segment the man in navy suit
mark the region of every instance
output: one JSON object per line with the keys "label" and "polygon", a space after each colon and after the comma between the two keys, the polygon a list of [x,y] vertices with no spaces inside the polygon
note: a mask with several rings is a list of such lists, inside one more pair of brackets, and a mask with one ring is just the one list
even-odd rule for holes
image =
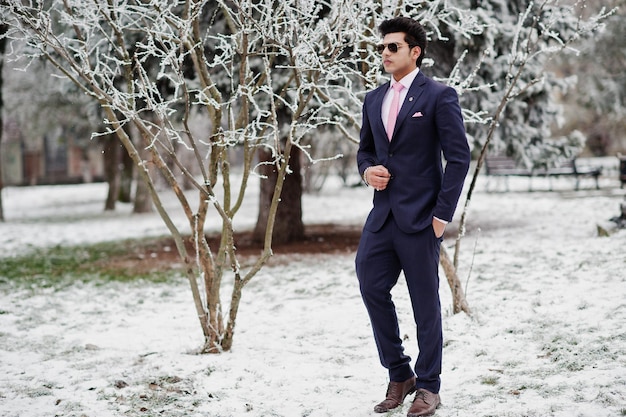
{"label": "man in navy suit", "polygon": [[[452,220],[470,163],[470,154],[457,94],[453,88],[434,81],[423,74],[420,69],[427,43],[426,32],[418,22],[410,18],[400,17],[383,21],[379,28],[384,42],[376,47],[382,55],[384,70],[393,76],[391,81],[368,93],[363,103],[363,119],[357,156],[358,169],[365,183],[374,189],[373,206],[364,226],[355,261],[361,294],[370,318],[381,363],[389,371],[389,383],[385,400],[375,406],[374,411],[385,412],[401,405],[407,395],[417,392],[407,417],[432,416],[440,402],[439,392],[442,357],[442,332],[438,269],[440,246],[447,223]],[[418,354],[414,369],[410,364],[411,358],[404,353],[395,307],[390,292],[398,280],[401,271],[405,275],[416,325]]]}

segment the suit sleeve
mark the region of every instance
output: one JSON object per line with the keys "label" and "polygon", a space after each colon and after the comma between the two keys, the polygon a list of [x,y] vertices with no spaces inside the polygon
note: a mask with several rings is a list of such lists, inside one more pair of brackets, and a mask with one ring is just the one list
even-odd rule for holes
{"label": "suit sleeve", "polygon": [[448,87],[439,95],[436,112],[436,124],[442,150],[446,163],[441,189],[438,195],[433,214],[437,218],[447,221],[451,221],[459,199],[469,167],[471,157],[464,126],[457,93],[453,88]]}
{"label": "suit sleeve", "polygon": [[377,164],[377,159],[373,135],[368,115],[367,108],[368,97],[366,95],[363,106],[362,124],[360,132],[360,138],[359,147],[357,153],[357,165],[360,176],[362,177],[366,168]]}

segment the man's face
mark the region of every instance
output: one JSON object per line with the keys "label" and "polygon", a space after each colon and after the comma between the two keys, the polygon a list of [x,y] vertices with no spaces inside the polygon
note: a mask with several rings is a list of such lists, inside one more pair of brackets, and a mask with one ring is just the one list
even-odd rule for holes
{"label": "man's face", "polygon": [[393,43],[397,44],[398,49],[396,53],[391,52],[387,46],[382,53],[383,65],[386,72],[392,75],[397,80],[399,80],[416,68],[416,60],[419,56],[422,50],[417,46],[410,48],[406,41],[404,40],[405,34],[400,32],[385,34],[382,43],[386,45]]}

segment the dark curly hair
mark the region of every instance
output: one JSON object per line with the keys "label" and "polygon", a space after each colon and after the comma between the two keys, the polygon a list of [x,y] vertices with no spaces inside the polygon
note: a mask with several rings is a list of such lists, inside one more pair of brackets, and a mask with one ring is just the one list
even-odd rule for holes
{"label": "dark curly hair", "polygon": [[426,32],[422,25],[416,20],[406,17],[398,17],[386,20],[381,23],[378,28],[380,33],[383,37],[390,33],[396,33],[400,32],[405,33],[405,41],[411,46],[409,47],[419,46],[421,50],[420,56],[417,58],[416,63],[418,67],[420,67],[425,54],[427,43],[427,37]]}

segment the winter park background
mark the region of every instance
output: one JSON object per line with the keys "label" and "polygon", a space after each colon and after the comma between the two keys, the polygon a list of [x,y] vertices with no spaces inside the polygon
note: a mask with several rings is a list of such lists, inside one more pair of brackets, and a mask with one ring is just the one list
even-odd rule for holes
{"label": "winter park background", "polygon": [[[373,416],[372,406],[383,397],[387,375],[379,364],[366,313],[361,303],[353,265],[353,250],[328,254],[278,254],[245,289],[232,352],[216,355],[196,355],[203,341],[186,279],[174,267],[167,280],[121,282],[97,279],[48,285],[44,275],[28,286],[0,279],[0,415],[8,417],[51,416],[317,416]],[[436,416],[542,417],[547,416],[626,416],[626,229],[601,238],[595,228],[617,214],[626,192],[618,183],[613,158],[608,159],[600,190],[584,180],[580,191],[574,191],[572,179],[557,179],[551,192],[545,179],[533,178],[533,192],[528,192],[528,178],[510,178],[510,191],[486,192],[486,177],[481,177],[472,200],[467,233],[463,240],[460,271],[474,315],[451,314],[451,294],[442,273],[441,291],[445,338],[442,402]],[[6,223],[0,223],[2,258],[7,258],[57,246],[83,246],[99,242],[164,236],[168,233],[157,214],[133,215],[130,206],[122,206],[116,214],[102,212],[105,183],[60,186],[10,187],[4,189]],[[349,188],[329,180],[321,193],[304,195],[304,224],[333,223],[340,227],[360,227],[370,207],[371,190],[361,187]],[[404,284],[401,278],[394,292],[409,353],[415,358],[415,337]],[[255,225],[257,184],[253,184],[236,228],[240,231]],[[386,415],[404,416],[408,408],[408,398],[403,407]],[[454,245],[452,236],[443,244]]]}
{"label": "winter park background", "polygon": [[[221,150],[266,149],[267,159],[252,170],[281,161],[278,138],[305,151],[320,150],[313,160],[346,152],[325,139],[358,139],[358,118],[364,92],[383,81],[373,24],[398,13],[400,5],[428,24],[432,41],[425,71],[455,87],[460,94],[470,141],[476,152],[498,125],[491,150],[510,152],[538,167],[552,156],[575,157],[585,144],[585,155],[608,156],[587,161],[605,166],[598,191],[590,179],[576,192],[571,177],[553,181],[534,177],[533,192],[528,192],[528,178],[510,178],[510,189],[481,177],[472,201],[458,269],[473,315],[452,314],[450,291],[441,273],[445,346],[441,417],[626,416],[626,230],[600,235],[597,226],[608,228],[626,197],[617,179],[617,152],[624,152],[624,0],[520,2],[487,1],[397,2],[398,8],[382,7],[384,2],[240,2],[253,8],[254,18],[241,18],[238,2],[197,1],[198,13],[180,13],[183,2],[46,1],[34,12],[29,1],[9,0],[0,11],[0,33],[12,41],[0,43],[4,100],[3,159],[1,190],[4,221],[0,223],[0,272],[0,309],[0,417],[72,416],[315,417],[373,416],[372,406],[383,397],[388,377],[380,365],[354,273],[354,241],[329,252],[321,239],[306,253],[283,247],[244,289],[232,349],[219,355],[197,355],[204,341],[188,283],[162,220],[156,213],[133,215],[133,207],[119,202],[114,212],[102,210],[108,185],[84,179],[86,161],[93,156],[102,179],[107,168],[119,167],[114,151],[121,141],[135,158],[129,166],[146,167],[146,161],[171,160],[170,144],[198,145],[206,153],[206,136],[213,138],[209,159],[197,158],[197,171],[180,159],[194,180],[207,166],[229,168],[233,155]],[[331,177],[319,193],[303,195],[304,225],[358,233],[371,206],[371,189],[344,186]],[[263,194],[252,180],[234,225],[238,233],[253,229]],[[86,184],[27,187],[64,170],[53,164],[61,148],[74,150],[71,178]],[[409,354],[415,359],[415,331],[402,278],[394,293]],[[200,120],[182,128],[180,109],[188,106]],[[168,213],[179,207],[174,197],[161,189]],[[453,247],[459,212],[443,244]],[[181,212],[172,220],[183,229],[189,222]],[[405,416],[409,401],[386,416]],[[236,119],[232,113],[244,108],[274,110],[244,112]],[[49,76],[54,67],[73,80]],[[331,124],[343,132],[310,129]],[[132,123],[131,138],[117,127]],[[217,222],[207,224],[206,233],[219,231]],[[5,161],[31,161],[25,169]],[[186,69],[190,54],[203,57]],[[211,176],[205,174],[199,183],[210,184]],[[140,156],[150,143],[151,157]],[[92,260],[93,254],[107,254],[106,259]],[[132,72],[127,51],[134,50]],[[67,269],[68,261],[85,260]]]}

